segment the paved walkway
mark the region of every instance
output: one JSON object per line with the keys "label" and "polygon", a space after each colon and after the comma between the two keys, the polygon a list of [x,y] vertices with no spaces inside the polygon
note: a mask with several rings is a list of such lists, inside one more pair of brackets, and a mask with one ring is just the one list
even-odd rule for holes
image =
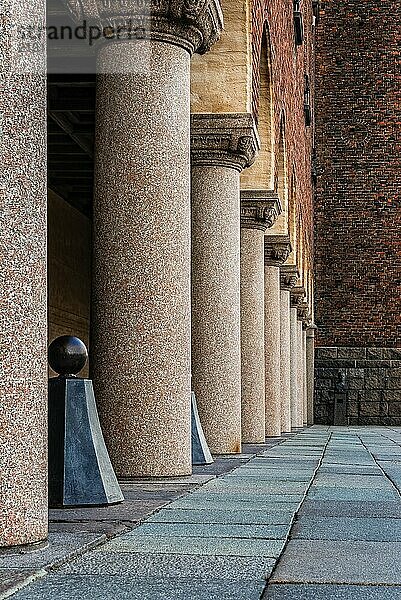
{"label": "paved walkway", "polygon": [[11,596],[21,600],[65,599],[72,600],[146,600],[150,599],[177,600],[313,600],[401,600],[401,428],[336,428],[312,427],[242,463],[233,471],[212,479],[162,508],[137,527],[110,540],[62,567],[47,574]]}

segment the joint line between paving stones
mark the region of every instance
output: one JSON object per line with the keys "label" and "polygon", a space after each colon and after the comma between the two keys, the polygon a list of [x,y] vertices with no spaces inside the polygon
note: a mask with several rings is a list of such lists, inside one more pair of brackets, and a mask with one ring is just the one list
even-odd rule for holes
{"label": "joint line between paving stones", "polygon": [[310,489],[314,482],[318,472],[322,464],[327,448],[332,436],[332,432],[329,432],[329,436],[326,443],[323,448],[321,456],[317,465],[313,473],[309,483],[299,504],[298,507],[294,513],[291,521],[290,526],[285,543],[281,552],[275,563],[275,564],[269,576],[266,581],[266,584],[258,600],[263,600],[264,595],[267,590],[269,583],[272,578],[281,559],[286,549],[289,542],[296,518],[307,496]]}
{"label": "joint line between paving stones", "polygon": [[[399,489],[391,477],[384,470],[380,464],[372,453],[362,439],[358,433],[356,434],[364,448],[369,454],[372,458],[374,462],[380,470],[383,475],[390,483],[397,493],[401,500],[401,493]],[[387,437],[382,434],[378,434],[382,437]],[[386,438],[389,439],[391,438]]]}
{"label": "joint line between paving stones", "polygon": [[39,569],[28,576],[23,580],[13,585],[8,589],[1,593],[0,594],[0,600],[3,600],[13,595],[35,581],[44,577],[49,573],[46,569]]}

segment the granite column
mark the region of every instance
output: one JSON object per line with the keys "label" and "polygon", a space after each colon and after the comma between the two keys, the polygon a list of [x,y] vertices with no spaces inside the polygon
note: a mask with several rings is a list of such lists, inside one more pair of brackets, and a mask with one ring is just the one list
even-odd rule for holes
{"label": "granite column", "polygon": [[306,328],[305,321],[303,323],[303,332],[302,330],[303,338],[303,385],[304,407],[304,411],[303,418],[304,426],[307,426],[308,422],[307,416],[308,414],[308,409],[307,386],[307,371],[306,348]]}
{"label": "granite column", "polygon": [[291,250],[291,246],[288,235],[267,235],[265,239],[265,391],[266,413],[266,436],[280,436],[282,428],[281,403],[281,331],[280,327],[281,317],[280,276],[280,267],[287,259]]}
{"label": "granite column", "polygon": [[0,334],[2,340],[0,350],[0,547],[38,543],[46,539],[48,530],[47,499],[47,289],[46,224],[47,197],[46,164],[46,45],[31,50],[29,37],[13,39],[14,32],[25,30],[28,23],[44,29],[46,4],[39,0],[33,0],[29,3],[11,3],[10,11],[3,14],[1,42],[2,62],[0,77],[0,102],[1,126],[0,161],[3,167],[0,188]]}
{"label": "granite column", "polygon": [[294,364],[296,376],[296,398],[295,411],[296,427],[301,428],[304,426],[304,357],[303,328],[303,321],[305,317],[305,313],[307,306],[304,301],[305,293],[303,286],[296,286],[291,291],[291,303],[295,310],[293,318],[294,320],[294,327],[296,332],[294,342]]}
{"label": "granite column", "polygon": [[242,428],[242,440],[246,443],[261,443],[265,441],[265,366],[264,321],[264,233],[267,227],[272,227],[281,209],[279,198],[273,192],[245,190],[241,192],[241,380],[242,398],[241,402]]}
{"label": "granite column", "polygon": [[307,421],[308,425],[314,425],[314,361],[315,335],[316,325],[309,325],[306,331],[306,366],[307,388]]}
{"label": "granite column", "polygon": [[283,265],[280,269],[281,280],[280,301],[280,339],[281,343],[280,354],[280,364],[281,408],[281,426],[282,432],[291,432],[291,317],[290,292],[296,283],[298,276],[298,272],[296,267],[292,265]]}
{"label": "granite column", "polygon": [[293,304],[293,297],[290,296],[291,301],[290,318],[290,339],[291,337],[290,350],[291,354],[290,359],[290,387],[291,409],[291,427],[294,428],[302,427],[299,421],[298,400],[298,329],[297,308]]}
{"label": "granite column", "polygon": [[196,11],[180,0],[171,0],[160,6],[143,4],[143,9],[133,2],[118,3],[122,14],[116,15],[115,5],[97,0],[87,5],[92,13],[84,16],[101,23],[104,30],[118,22],[141,26],[141,36],[137,38],[123,32],[119,40],[103,40],[98,51],[95,182],[93,239],[94,257],[91,342],[93,376],[97,402],[108,449],[117,473],[121,476],[176,476],[191,473],[190,404],[190,132],[189,93],[190,57],[193,52],[203,53],[218,39],[222,24],[220,5],[214,0],[207,1]]}
{"label": "granite column", "polygon": [[192,119],[191,141],[192,147],[192,380],[203,428],[211,451],[215,453],[236,453],[241,451],[241,358],[240,335],[240,202],[239,173],[253,162],[259,145],[257,133],[252,117],[248,114],[193,114]]}

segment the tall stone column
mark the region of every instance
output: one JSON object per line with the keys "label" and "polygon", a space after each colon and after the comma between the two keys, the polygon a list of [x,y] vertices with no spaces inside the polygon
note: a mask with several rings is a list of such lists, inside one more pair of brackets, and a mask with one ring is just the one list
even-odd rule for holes
{"label": "tall stone column", "polygon": [[141,27],[141,38],[130,37],[123,29],[119,39],[103,40],[98,51],[95,181],[93,247],[94,257],[91,342],[93,376],[98,407],[107,444],[115,469],[120,476],[175,476],[191,473],[190,428],[190,134],[189,92],[190,57],[193,52],[204,53],[219,36],[222,24],[220,7],[216,0],[210,0],[196,7],[179,0],[169,0],[162,5],[144,3],[140,8],[135,0],[120,2],[95,0],[82,3],[89,11],[84,17],[101,24],[103,28],[130,23]]}
{"label": "tall stone column", "polygon": [[298,427],[302,427],[306,424],[305,387],[305,365],[304,354],[305,356],[304,340],[303,323],[306,317],[308,306],[304,299],[306,294],[303,286],[296,286],[292,291],[294,302],[296,303],[297,315],[297,408],[296,410]]}
{"label": "tall stone column", "polygon": [[303,413],[303,426],[307,426],[307,393],[306,370],[306,332],[305,328],[308,320],[309,310],[309,306],[305,299],[299,303],[297,307],[298,315],[298,320],[301,324],[300,331],[300,346],[301,350],[300,357],[300,384],[302,385]]}
{"label": "tall stone column", "polygon": [[290,324],[290,351],[291,355],[290,360],[290,388],[291,410],[291,427],[294,428],[303,427],[299,422],[298,399],[298,329],[297,308],[293,304],[293,298],[291,295]]}
{"label": "tall stone column", "polygon": [[192,380],[203,428],[211,451],[215,453],[235,453],[241,451],[241,359],[240,336],[240,202],[239,175],[242,169],[250,165],[254,159],[259,143],[256,129],[251,114],[193,114],[192,119],[191,141],[192,145]]}
{"label": "tall stone column", "polygon": [[280,280],[280,267],[287,259],[291,251],[291,246],[288,235],[267,235],[265,239],[265,390],[266,412],[266,436],[281,436],[281,331],[280,327],[281,315]]}
{"label": "tall stone column", "polygon": [[[33,0],[29,3],[12,3],[10,10],[2,15],[0,93],[1,130],[0,137],[0,161],[3,168],[0,186],[0,377],[0,547],[35,543],[46,539],[48,530],[47,501],[47,295],[46,216],[47,203],[46,156],[46,47],[36,47],[33,53],[24,44],[24,39],[13,39],[13,33],[22,31],[30,24],[38,27],[45,26],[45,2]],[[19,52],[13,53],[12,41],[18,43]]]}
{"label": "tall stone column", "polygon": [[291,432],[291,320],[290,291],[295,285],[299,275],[296,266],[292,265],[283,265],[280,269],[281,280],[280,301],[280,375],[281,398],[281,426],[282,432]]}
{"label": "tall stone column", "polygon": [[278,196],[271,192],[257,190],[253,191],[246,190],[241,192],[241,341],[242,437],[244,443],[261,443],[265,441],[265,352],[264,329],[264,233],[267,228],[272,227],[281,211],[281,204]]}
{"label": "tall stone column", "polygon": [[304,371],[303,348],[303,325],[302,321],[298,316],[297,325],[297,395],[297,415],[298,427],[303,427],[305,423],[304,410]]}
{"label": "tall stone column", "polygon": [[308,425],[314,425],[314,361],[315,335],[316,325],[309,325],[306,331],[306,367],[307,389],[307,421]]}
{"label": "tall stone column", "polygon": [[308,410],[307,397],[307,384],[306,361],[306,336],[305,323],[303,320],[302,327],[302,350],[303,372],[303,401],[304,399],[303,406],[303,420],[304,426],[307,426],[307,414]]}

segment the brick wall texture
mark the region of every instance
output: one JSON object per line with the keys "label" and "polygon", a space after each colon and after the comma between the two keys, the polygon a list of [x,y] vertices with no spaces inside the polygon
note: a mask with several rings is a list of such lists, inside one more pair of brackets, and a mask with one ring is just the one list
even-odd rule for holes
{"label": "brick wall texture", "polygon": [[318,327],[317,346],[394,348],[401,345],[401,113],[401,3],[388,0],[326,0],[323,4],[317,35],[316,72],[316,138],[318,179],[315,202],[315,297],[316,323]]}
{"label": "brick wall texture", "polygon": [[286,166],[288,184],[290,184],[293,173],[295,173],[295,190],[297,211],[301,218],[305,249],[308,262],[312,265],[313,243],[313,199],[311,173],[311,162],[313,139],[313,127],[305,127],[304,108],[304,88],[305,74],[309,75],[313,87],[314,77],[312,10],[311,3],[305,1],[302,7],[304,26],[304,44],[295,46],[294,35],[293,2],[289,0],[257,0],[253,3],[252,24],[253,96],[253,110],[257,117],[259,86],[259,64],[263,30],[266,29],[270,43],[273,96],[274,128],[276,168],[278,170],[280,130],[281,120],[284,116],[285,124]]}

